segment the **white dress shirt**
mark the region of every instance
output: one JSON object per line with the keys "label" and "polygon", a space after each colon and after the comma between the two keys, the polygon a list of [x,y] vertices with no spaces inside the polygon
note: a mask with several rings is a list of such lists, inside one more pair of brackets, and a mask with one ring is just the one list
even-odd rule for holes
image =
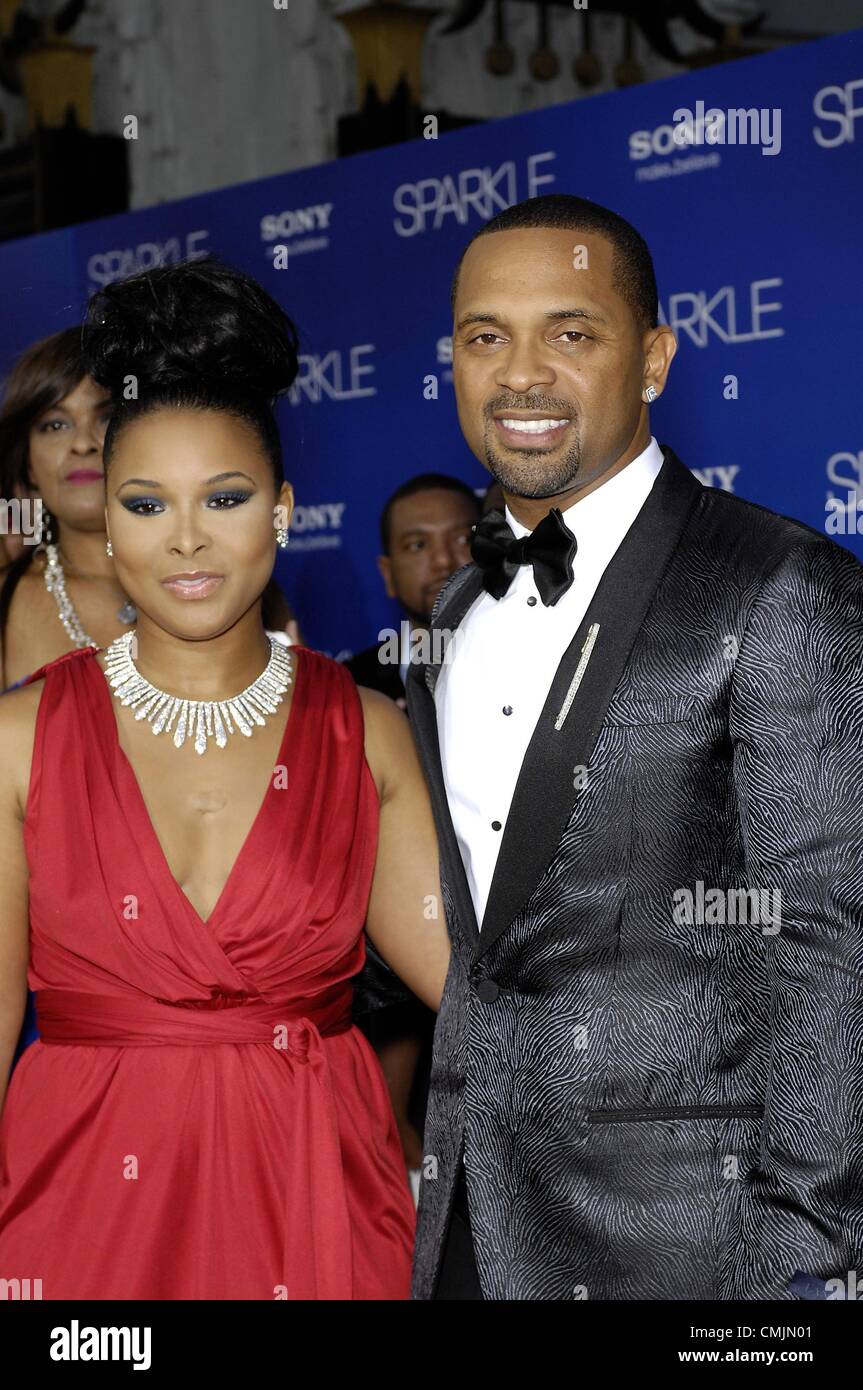
{"label": "white dress shirt", "polygon": [[[479,925],[484,915],[501,841],[524,757],[562,657],[583,620],[602,575],[647,498],[664,460],[654,437],[647,448],[616,475],[561,513],[577,540],[577,551],[573,564],[574,582],[553,607],[541,604],[530,564],[520,566],[505,595],[499,600],[484,591],[470,607],[460,625],[451,660],[443,664],[434,690],[443,771],[450,811]],[[506,507],[506,518],[516,537],[529,534]]]}

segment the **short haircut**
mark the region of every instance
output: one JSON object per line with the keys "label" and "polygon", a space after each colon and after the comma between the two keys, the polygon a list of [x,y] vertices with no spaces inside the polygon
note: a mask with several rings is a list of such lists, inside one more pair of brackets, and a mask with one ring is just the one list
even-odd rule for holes
{"label": "short haircut", "polygon": [[524,229],[562,229],[575,232],[592,232],[602,235],[611,243],[614,253],[612,287],[628,305],[643,331],[658,325],[658,295],[654,267],[650,251],[643,237],[630,223],[613,211],[578,196],[566,194],[550,194],[522,201],[504,210],[481,228],[463,250],[452,281],[451,304],[454,311],[460,268],[467,250],[478,238],[499,232]]}
{"label": "short haircut", "polygon": [[382,550],[385,555],[390,554],[392,510],[397,501],[424,491],[437,490],[444,490],[458,493],[470,500],[479,517],[482,504],[473,489],[461,480],[449,475],[430,472],[415,476],[398,487],[387,500],[380,518],[380,533]]}

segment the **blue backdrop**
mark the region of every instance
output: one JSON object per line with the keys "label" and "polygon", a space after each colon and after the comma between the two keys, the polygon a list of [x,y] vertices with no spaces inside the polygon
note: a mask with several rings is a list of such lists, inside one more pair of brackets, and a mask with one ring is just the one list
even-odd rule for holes
{"label": "blue backdrop", "polygon": [[[279,560],[279,578],[298,611],[309,644],[338,656],[369,644],[398,614],[384,597],[375,565],[378,514],[385,496],[410,474],[431,469],[453,472],[479,488],[488,480],[459,435],[451,381],[449,291],[452,269],[465,243],[483,222],[511,203],[547,191],[574,192],[608,205],[630,219],[648,239],[656,261],[663,315],[681,341],[668,389],[653,411],[653,429],[701,478],[830,532],[828,499],[841,506],[837,539],[863,558],[863,507],[863,406],[861,402],[863,191],[863,32],[857,32],[617,93],[596,97],[0,246],[0,370],[33,339],[79,321],[91,289],[144,267],[211,251],[256,275],[299,323],[303,352],[301,378],[280,411],[288,474],[298,499],[290,548]],[[676,145],[674,112],[707,108],[764,110],[767,145],[707,143],[722,128],[710,117],[698,144]],[[287,267],[275,268],[274,247],[287,248]],[[429,399],[428,378],[437,377],[438,396]]]}

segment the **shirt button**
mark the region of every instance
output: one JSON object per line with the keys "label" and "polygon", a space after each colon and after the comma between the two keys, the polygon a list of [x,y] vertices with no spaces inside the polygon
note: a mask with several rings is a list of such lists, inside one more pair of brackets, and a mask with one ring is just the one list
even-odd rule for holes
{"label": "shirt button", "polygon": [[495,1001],[498,997],[500,992],[499,987],[493,980],[485,979],[480,981],[477,987],[477,996],[480,1001],[484,1003],[490,1003]]}
{"label": "shirt button", "polygon": [[512,706],[506,704],[502,709],[502,713],[506,716],[511,715],[513,711]]}
{"label": "shirt button", "polygon": [[491,828],[496,831],[499,831],[502,827],[501,822],[497,820],[491,822]]}
{"label": "shirt button", "polygon": [[534,596],[529,596],[527,599],[527,604],[530,606],[535,606],[537,602],[537,598]]}

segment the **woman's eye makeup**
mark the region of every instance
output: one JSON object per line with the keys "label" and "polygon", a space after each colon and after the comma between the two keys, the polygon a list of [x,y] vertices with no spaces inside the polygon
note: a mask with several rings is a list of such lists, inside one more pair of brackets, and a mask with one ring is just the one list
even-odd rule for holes
{"label": "woman's eye makeup", "polygon": [[163,509],[163,505],[158,499],[143,497],[132,497],[121,499],[122,505],[125,509],[135,514],[146,515],[150,515],[154,514],[151,508]]}
{"label": "woman's eye makeup", "polygon": [[212,495],[208,500],[207,506],[214,502],[227,503],[230,507],[246,502],[253,494],[248,491],[239,490],[235,491],[220,492]]}
{"label": "woman's eye makeup", "polygon": [[[249,491],[222,491],[211,494],[206,500],[207,509],[220,510],[228,510],[248,501],[253,494]],[[132,497],[122,499],[122,505],[130,512],[140,515],[155,515],[164,510],[164,504],[160,499],[151,497]]]}

